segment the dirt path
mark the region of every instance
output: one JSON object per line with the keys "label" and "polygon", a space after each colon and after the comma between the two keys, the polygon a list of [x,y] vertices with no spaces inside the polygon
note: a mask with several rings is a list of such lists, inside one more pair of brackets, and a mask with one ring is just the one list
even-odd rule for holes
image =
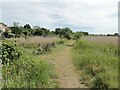
{"label": "dirt path", "polygon": [[57,72],[58,76],[59,87],[62,88],[83,88],[83,86],[81,83],[80,85],[79,76],[80,75],[75,72],[75,69],[71,60],[71,47],[67,46],[64,46],[55,52],[49,55],[46,55],[41,58],[46,59],[50,58],[49,59],[50,63],[54,64],[56,72]]}

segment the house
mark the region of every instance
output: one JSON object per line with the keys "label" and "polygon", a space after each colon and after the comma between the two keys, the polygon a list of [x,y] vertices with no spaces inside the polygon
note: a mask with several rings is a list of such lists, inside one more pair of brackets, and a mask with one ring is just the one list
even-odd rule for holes
{"label": "house", "polygon": [[11,30],[8,26],[3,23],[0,23],[0,31],[3,32],[11,32]]}

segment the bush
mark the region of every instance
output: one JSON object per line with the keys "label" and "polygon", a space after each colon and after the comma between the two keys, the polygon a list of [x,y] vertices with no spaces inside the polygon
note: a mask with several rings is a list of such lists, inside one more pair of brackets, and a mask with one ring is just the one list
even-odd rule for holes
{"label": "bush", "polygon": [[21,55],[22,54],[16,42],[8,40],[4,40],[2,43],[2,64],[6,64],[9,63],[14,60],[17,60]]}
{"label": "bush", "polygon": [[12,33],[4,32],[3,32],[2,35],[3,36],[6,38],[11,38],[16,36]]}
{"label": "bush", "polygon": [[8,38],[12,38],[16,36],[15,35],[11,33],[9,33],[8,36]]}

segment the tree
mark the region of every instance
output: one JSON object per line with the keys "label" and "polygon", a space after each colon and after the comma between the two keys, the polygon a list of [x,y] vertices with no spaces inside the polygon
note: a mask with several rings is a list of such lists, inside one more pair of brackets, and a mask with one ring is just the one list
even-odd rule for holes
{"label": "tree", "polygon": [[41,29],[44,33],[43,32],[44,35],[42,36],[46,36],[50,35],[50,30],[45,28],[41,28]]}
{"label": "tree", "polygon": [[27,24],[23,26],[25,27],[23,28],[27,29],[31,29],[31,26],[28,24]]}
{"label": "tree", "polygon": [[78,31],[79,32],[75,32],[74,35],[74,39],[80,39],[83,35],[83,33]]}
{"label": "tree", "polygon": [[114,33],[114,36],[119,36],[119,34],[118,33]]}
{"label": "tree", "polygon": [[34,35],[40,36],[44,36],[45,35],[44,31],[41,30],[43,29],[36,29],[34,33]]}
{"label": "tree", "polygon": [[60,35],[61,36],[65,37],[63,38],[71,39],[72,34],[72,30],[70,28],[66,27],[64,28],[62,28]]}
{"label": "tree", "polygon": [[115,36],[112,34],[107,34],[107,36]]}
{"label": "tree", "polygon": [[61,37],[69,39],[72,39],[73,38],[72,31],[70,28],[66,27],[64,28],[60,29],[62,28],[56,28],[55,30],[55,34],[60,36]]}
{"label": "tree", "polygon": [[13,27],[18,27],[19,25],[19,23],[17,22],[13,22]]}
{"label": "tree", "polygon": [[60,35],[61,34],[61,30],[63,29],[60,28],[56,28],[55,30],[55,34],[58,35]]}
{"label": "tree", "polygon": [[52,31],[51,30],[50,35],[54,36],[55,35],[55,31]]}
{"label": "tree", "polygon": [[25,29],[22,33],[27,36],[30,35],[30,32],[26,30]]}
{"label": "tree", "polygon": [[82,32],[84,36],[89,35],[88,32]]}
{"label": "tree", "polygon": [[22,29],[18,27],[10,27],[11,29],[11,33],[15,34],[15,37],[19,37],[22,33]]}

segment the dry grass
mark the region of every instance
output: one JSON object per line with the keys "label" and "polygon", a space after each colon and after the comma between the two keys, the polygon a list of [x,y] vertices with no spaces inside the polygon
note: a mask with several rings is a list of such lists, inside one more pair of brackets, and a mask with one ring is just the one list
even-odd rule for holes
{"label": "dry grass", "polygon": [[41,37],[28,37],[27,39],[20,37],[21,38],[11,39],[12,40],[16,40],[19,45],[24,45],[22,44],[27,45],[32,45],[35,44],[33,45],[43,44],[47,43],[56,42],[60,40],[60,38],[56,37],[43,37],[45,38]]}
{"label": "dry grass", "polygon": [[[108,37],[108,36],[96,36],[95,38],[94,36],[82,37],[82,40],[87,40],[87,41],[94,42],[100,45],[104,44],[103,45],[113,45],[113,46],[118,46],[118,37]],[[119,41],[120,41],[120,38]],[[119,43],[120,43],[120,42]]]}

